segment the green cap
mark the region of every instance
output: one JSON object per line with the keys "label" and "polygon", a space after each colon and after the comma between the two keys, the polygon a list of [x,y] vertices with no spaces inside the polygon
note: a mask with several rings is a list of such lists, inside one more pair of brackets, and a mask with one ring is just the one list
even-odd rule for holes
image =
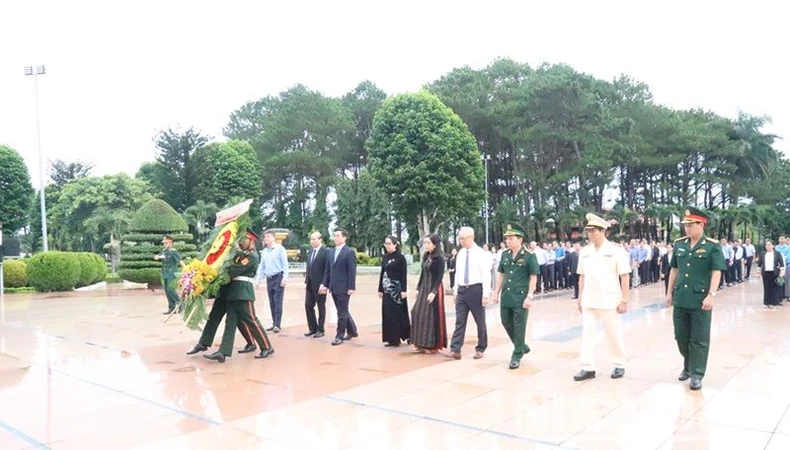
{"label": "green cap", "polygon": [[687,207],[684,212],[683,219],[682,217],[681,223],[700,223],[704,225],[707,224],[710,219],[709,214],[697,208],[693,207]]}
{"label": "green cap", "polygon": [[519,236],[526,239],[526,233],[524,229],[518,224],[513,222],[506,223],[506,227],[504,236]]}

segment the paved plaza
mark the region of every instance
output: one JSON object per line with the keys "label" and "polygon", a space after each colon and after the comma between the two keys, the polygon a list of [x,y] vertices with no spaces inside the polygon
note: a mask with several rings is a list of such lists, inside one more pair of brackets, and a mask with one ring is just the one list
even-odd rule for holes
{"label": "paved plaza", "polygon": [[[262,361],[237,353],[223,364],[184,354],[198,341],[199,333],[185,329],[178,316],[163,324],[166,301],[161,291],[119,289],[83,293],[6,295],[5,322],[0,327],[0,450],[41,449],[208,449],[212,450],[293,449],[626,449],[790,449],[790,306],[775,310],[762,309],[762,288],[757,279],[726,289],[717,298],[713,321],[711,355],[702,391],[689,391],[687,382],[676,381],[682,363],[673,338],[671,313],[664,305],[661,284],[648,285],[632,292],[630,309],[623,319],[629,361],[624,379],[612,380],[606,342],[597,345],[597,379],[575,383],[582,321],[568,290],[538,298],[530,312],[527,341],[532,349],[518,370],[507,370],[512,348],[501,325],[498,306],[488,306],[489,348],[483,359],[474,360],[475,324],[470,318],[462,360],[456,362],[434,354],[413,354],[410,347],[384,348],[380,335],[381,305],[376,293],[377,275],[360,275],[350,309],[360,329],[360,337],[333,348],[335,310],[329,299],[326,338],[307,339],[302,287],[296,274],[286,292],[282,333],[269,333],[277,353]],[[271,320],[263,289],[258,289],[257,313],[265,327]],[[452,333],[454,306],[447,298],[448,332]],[[418,276],[411,275],[412,292]],[[237,350],[245,341],[237,336]]]}

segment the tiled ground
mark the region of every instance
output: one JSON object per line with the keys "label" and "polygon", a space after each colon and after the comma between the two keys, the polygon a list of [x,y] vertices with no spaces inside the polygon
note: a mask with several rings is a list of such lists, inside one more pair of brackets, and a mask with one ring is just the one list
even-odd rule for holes
{"label": "tiled ground", "polygon": [[[303,287],[296,282],[287,289],[283,332],[271,335],[277,352],[266,361],[236,354],[223,365],[185,354],[199,338],[175,319],[163,324],[164,297],[161,292],[113,289],[109,292],[6,296],[5,323],[0,326],[0,449],[228,449],[551,449],[790,449],[790,341],[788,331],[790,307],[763,311],[758,280],[728,288],[719,296],[715,310],[711,358],[702,391],[693,392],[675,379],[682,364],[672,336],[671,313],[664,308],[659,285],[645,286],[632,294],[631,310],[623,319],[630,362],[624,379],[611,381],[605,342],[598,346],[599,378],[577,384],[571,377],[576,373],[581,319],[567,291],[536,301],[529,318],[528,341],[533,350],[515,372],[507,368],[511,347],[501,326],[497,307],[487,308],[490,346],[483,360],[471,359],[475,340],[471,318],[463,360],[451,362],[440,355],[413,355],[408,347],[384,348],[380,340],[380,304],[375,292],[376,276],[360,275],[359,293],[352,298],[352,313],[360,327],[360,337],[336,348],[329,345],[337,315],[329,300],[330,329],[325,339],[304,338]],[[271,323],[264,292],[259,290],[258,312],[264,325]],[[453,302],[448,300],[449,324],[453,326]]]}

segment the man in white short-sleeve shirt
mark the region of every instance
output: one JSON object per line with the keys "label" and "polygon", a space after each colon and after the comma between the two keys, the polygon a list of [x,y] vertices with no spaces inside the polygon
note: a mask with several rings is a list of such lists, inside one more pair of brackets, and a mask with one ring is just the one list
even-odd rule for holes
{"label": "man in white short-sleeve shirt", "polygon": [[579,295],[578,306],[583,318],[583,332],[580,359],[581,371],[573,377],[578,382],[596,377],[594,357],[598,321],[603,323],[614,367],[610,377],[615,379],[624,377],[626,360],[621,325],[618,315],[627,311],[629,289],[630,257],[623,247],[609,241],[606,237],[606,232],[610,225],[607,221],[593,214],[587,214],[587,224],[585,228],[590,243],[580,250],[577,272],[579,276]]}

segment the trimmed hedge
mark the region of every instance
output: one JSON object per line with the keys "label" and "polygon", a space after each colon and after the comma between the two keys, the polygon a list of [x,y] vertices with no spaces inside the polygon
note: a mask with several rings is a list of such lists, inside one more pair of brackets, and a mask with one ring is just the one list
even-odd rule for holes
{"label": "trimmed hedge", "polygon": [[19,288],[27,286],[28,283],[27,266],[25,262],[21,260],[8,260],[3,263],[3,271],[5,287],[12,288]]}
{"label": "trimmed hedge", "polygon": [[39,291],[45,292],[56,291],[68,291],[74,289],[80,279],[81,271],[81,265],[74,253],[51,251],[52,252],[39,253],[30,258],[27,263],[28,271],[29,285]]}
{"label": "trimmed hedge", "polygon": [[[133,246],[127,246],[123,248],[124,254],[149,254],[152,259],[155,254],[156,255],[162,252],[162,246],[146,245],[135,245]],[[192,244],[188,244],[177,242],[172,247],[181,252],[196,251],[197,249],[196,245]]]}
{"label": "trimmed hedge", "polygon": [[158,234],[161,240],[161,235],[165,234],[188,231],[188,226],[185,220],[165,201],[158,199],[152,199],[144,204],[137,212],[132,219],[129,230],[137,233]]}
{"label": "trimmed hedge", "polygon": [[156,286],[161,285],[161,268],[141,268],[139,269],[119,269],[117,273],[122,280],[126,280],[137,283],[145,283]]}
{"label": "trimmed hedge", "polygon": [[[153,242],[160,243],[166,233],[130,233],[123,236],[123,241],[128,242],[139,242],[146,243]],[[193,241],[193,236],[189,233],[174,233],[170,235],[174,241]]]}

